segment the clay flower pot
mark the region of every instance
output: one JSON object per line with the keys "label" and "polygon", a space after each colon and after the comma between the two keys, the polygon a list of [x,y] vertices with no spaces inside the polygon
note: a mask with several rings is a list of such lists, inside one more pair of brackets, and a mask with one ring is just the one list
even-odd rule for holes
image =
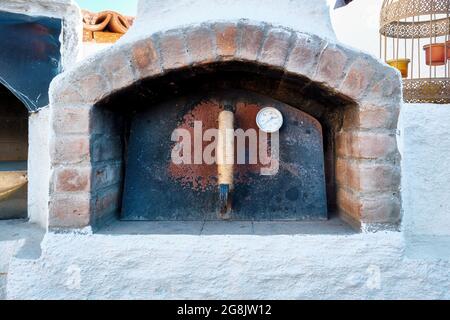
{"label": "clay flower pot", "polygon": [[407,78],[408,76],[408,68],[410,61],[410,59],[392,59],[394,60],[390,60],[386,61],[386,63],[393,67],[398,69],[400,71],[403,78]]}
{"label": "clay flower pot", "polygon": [[446,42],[447,46],[447,60],[450,60],[450,40]]}
{"label": "clay flower pot", "polygon": [[426,64],[430,66],[440,66],[445,64],[446,49],[446,45],[443,43],[435,43],[437,44],[432,44],[426,45],[423,47],[426,53]]}

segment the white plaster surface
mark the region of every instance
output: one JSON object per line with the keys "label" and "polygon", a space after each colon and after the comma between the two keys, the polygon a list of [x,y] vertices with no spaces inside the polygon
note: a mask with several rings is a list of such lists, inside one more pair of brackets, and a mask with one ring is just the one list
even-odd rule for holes
{"label": "white plaster surface", "polygon": [[49,190],[51,170],[50,151],[50,130],[51,126],[50,121],[50,108],[46,107],[35,113],[30,114],[29,119],[29,139],[28,162],[28,175],[29,179],[28,190],[28,215],[31,222],[37,224],[46,230],[48,223],[48,216]]}
{"label": "white plaster surface", "polygon": [[80,9],[73,0],[0,0],[0,10],[5,11],[33,16],[42,16],[62,19],[63,23],[63,31],[61,37],[62,48],[61,52],[62,56],[61,63],[63,69],[66,70],[72,67],[77,58],[79,47],[82,41],[82,21]]}
{"label": "white plaster surface", "polygon": [[129,41],[159,31],[164,31],[186,25],[214,21],[246,19],[280,25],[299,31],[315,34],[335,41],[335,35],[331,25],[329,10],[326,0],[244,0],[140,0],[138,6],[138,12],[135,23],[127,34],[120,41]]}
{"label": "white plaster surface", "polygon": [[236,298],[273,299],[450,299],[450,247],[448,197],[450,193],[448,181],[449,169],[446,164],[450,149],[448,134],[448,121],[450,117],[450,105],[402,105],[398,138],[402,157],[403,224],[400,232],[385,231],[374,233],[353,233],[335,219],[322,225],[304,224],[293,225],[249,223],[227,224],[209,223],[156,224],[141,222],[128,223],[118,222],[94,234],[89,230],[76,233],[47,233],[39,251],[39,237],[33,240],[26,255],[16,255],[17,246],[11,246],[11,241],[0,241],[0,265],[8,277],[7,298],[56,299],[175,299]]}
{"label": "white plaster surface", "polygon": [[254,235],[232,235],[146,234],[136,235],[114,232],[110,234],[61,234],[49,233],[45,236],[42,246],[42,256],[36,260],[18,258],[12,259],[9,270],[7,293],[9,299],[25,298],[36,299],[213,299],[313,299],[386,299],[417,298],[450,299],[450,261],[409,259],[404,253],[405,242],[401,232],[383,232],[367,234],[332,235],[310,234],[260,236]]}
{"label": "white plaster surface", "polygon": [[14,256],[18,257],[35,258],[39,258],[40,252],[39,245],[45,233],[38,227],[23,220],[11,220],[9,221],[0,221],[0,300],[6,298],[6,289],[7,277],[9,270],[9,265],[11,260]]}
{"label": "white plaster surface", "polygon": [[402,189],[404,214],[402,232],[386,232],[354,234],[332,221],[324,227],[315,228],[304,224],[300,227],[250,224],[225,225],[212,224],[208,225],[182,224],[175,227],[166,224],[130,223],[117,223],[97,234],[87,231],[83,233],[47,234],[42,244],[42,254],[39,258],[15,257],[5,263],[5,257],[10,257],[15,250],[10,241],[0,241],[2,271],[8,268],[7,298],[58,299],[181,298],[276,298],[363,299],[367,298],[400,299],[450,299],[450,256],[448,196],[450,192],[448,182],[449,170],[446,164],[450,149],[450,140],[447,133],[450,116],[450,106],[428,105],[403,105],[399,125],[399,144],[402,155]]}
{"label": "white plaster surface", "polygon": [[112,44],[108,43],[95,43],[83,42],[83,44],[81,45],[79,54],[77,60],[77,62],[79,62],[105,50],[112,46]]}
{"label": "white plaster surface", "polygon": [[420,257],[427,256],[438,257],[450,253],[450,168],[449,164],[450,154],[450,105],[426,104],[403,104],[398,127],[400,135],[399,146],[402,157],[402,196],[403,218],[403,230],[408,241],[408,254]]}
{"label": "white plaster surface", "polygon": [[406,231],[419,235],[450,236],[450,168],[449,164],[450,156],[450,105],[424,104],[405,104],[402,109],[399,128],[402,137],[401,150],[402,155],[403,205],[405,215],[403,220]]}
{"label": "white plaster surface", "polygon": [[[401,232],[354,233],[343,231],[342,226],[329,224],[324,228],[303,227],[299,228],[249,224],[231,227],[217,224],[189,226],[152,225],[144,223],[126,224],[118,223],[95,234],[88,230],[76,233],[47,233],[41,245],[39,237],[20,232],[21,225],[0,224],[0,299],[5,292],[8,299],[121,299],[125,298],[140,299],[181,299],[230,298],[345,299],[450,299],[450,217],[448,200],[450,192],[448,159],[450,155],[450,141],[449,134],[450,106],[428,105],[403,105],[398,139],[402,157],[402,183],[403,223]],[[167,18],[175,8],[175,1],[141,1],[140,7],[157,18],[146,20],[145,34],[202,20],[207,13],[200,12],[189,21]],[[316,30],[309,30],[309,19],[319,19],[323,13],[317,1],[267,1],[278,9],[296,3],[320,9],[313,17],[303,19],[304,12],[296,19],[303,25],[291,26],[297,30],[325,35],[326,31],[311,23]],[[213,2],[218,5],[211,8],[208,2],[190,0],[183,3],[201,6],[215,15],[207,20],[246,18],[228,16],[221,5],[237,5],[237,1],[226,0]],[[42,131],[44,137],[46,113],[36,115],[41,121],[30,119],[30,126]],[[261,16],[248,16],[249,19],[277,23]],[[294,22],[292,16],[286,15],[286,21],[280,21],[284,26]],[[130,31],[129,38],[137,37],[143,33]],[[43,221],[45,216],[36,213],[36,221]],[[45,196],[35,208],[45,205]],[[42,162],[47,155],[36,155]],[[28,240],[27,250],[20,250]]]}

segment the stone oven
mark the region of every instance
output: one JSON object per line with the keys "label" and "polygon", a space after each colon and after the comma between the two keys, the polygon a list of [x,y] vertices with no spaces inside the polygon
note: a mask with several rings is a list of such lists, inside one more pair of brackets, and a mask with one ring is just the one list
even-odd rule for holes
{"label": "stone oven", "polygon": [[0,53],[0,219],[23,218],[29,217],[32,222],[40,221],[42,226],[46,225],[46,207],[45,203],[48,198],[48,181],[45,168],[49,167],[47,147],[48,141],[48,117],[48,88],[52,79],[74,61],[77,55],[78,39],[77,26],[81,25],[78,9],[70,0],[49,1],[45,0],[27,1],[28,2],[12,0],[0,2],[0,45],[3,49]]}
{"label": "stone oven", "polygon": [[[76,64],[77,41],[83,39],[82,15],[72,0],[0,1],[0,10],[37,18],[57,18],[62,24],[60,40],[62,73],[53,79],[48,94],[48,107],[43,96],[39,107],[27,110],[13,94],[14,85],[0,91],[0,144],[7,147],[0,155],[10,163],[27,165],[28,204],[23,196],[13,207],[27,209],[29,220],[0,221],[0,299],[236,299],[449,299],[450,237],[448,166],[450,143],[447,120],[450,115],[448,105],[402,103],[401,73],[371,56],[338,43],[332,29],[326,0],[140,0],[137,16],[128,32],[105,50],[97,52],[100,31],[81,46]],[[351,5],[364,7],[364,2],[354,0]]]}
{"label": "stone oven", "polygon": [[[396,71],[370,56],[337,43],[331,31],[324,36],[317,35],[305,24],[298,26],[288,15],[285,24],[279,24],[283,19],[274,15],[265,20],[264,13],[245,13],[238,17],[222,12],[207,18],[199,16],[190,21],[176,21],[176,5],[158,3],[158,11],[152,11],[152,6],[144,6],[129,33],[110,49],[56,78],[52,83],[50,95],[53,124],[50,145],[51,170],[49,220],[49,228],[71,228],[96,227],[113,218],[137,220],[189,220],[214,219],[217,195],[215,178],[210,168],[192,165],[173,167],[170,163],[171,131],[180,126],[192,127],[195,120],[210,121],[214,128],[217,113],[230,103],[235,107],[236,120],[245,129],[255,126],[253,118],[263,106],[277,106],[285,118],[284,130],[280,131],[280,169],[277,177],[253,177],[235,185],[236,214],[231,219],[282,220],[323,219],[335,213],[356,227],[380,224],[396,224],[400,218],[400,181],[399,158],[396,141],[396,127],[401,97],[400,78]],[[159,30],[152,24],[143,30],[142,26],[154,15],[163,20],[164,14],[173,14]],[[310,13],[312,7],[305,0],[285,5]],[[244,166],[235,171],[251,172],[251,165]],[[228,6],[238,6],[236,1],[227,1]],[[204,3],[197,0],[189,10]]]}

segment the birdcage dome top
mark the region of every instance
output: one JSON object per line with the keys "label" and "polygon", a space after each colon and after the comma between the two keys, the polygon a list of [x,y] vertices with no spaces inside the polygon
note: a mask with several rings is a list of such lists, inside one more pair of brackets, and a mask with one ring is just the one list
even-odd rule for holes
{"label": "birdcage dome top", "polygon": [[449,33],[450,27],[450,0],[384,0],[382,7],[380,18],[380,33],[385,36],[396,38],[426,38],[432,36],[441,36]]}

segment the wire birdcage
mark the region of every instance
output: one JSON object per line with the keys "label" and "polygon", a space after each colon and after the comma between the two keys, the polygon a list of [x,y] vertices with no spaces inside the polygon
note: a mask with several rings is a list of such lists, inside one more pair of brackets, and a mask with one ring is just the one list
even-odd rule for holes
{"label": "wire birdcage", "polygon": [[404,84],[403,89],[405,102],[418,103],[450,103],[450,0],[384,0],[380,18],[380,58],[385,60],[390,65],[399,69],[402,75]]}

